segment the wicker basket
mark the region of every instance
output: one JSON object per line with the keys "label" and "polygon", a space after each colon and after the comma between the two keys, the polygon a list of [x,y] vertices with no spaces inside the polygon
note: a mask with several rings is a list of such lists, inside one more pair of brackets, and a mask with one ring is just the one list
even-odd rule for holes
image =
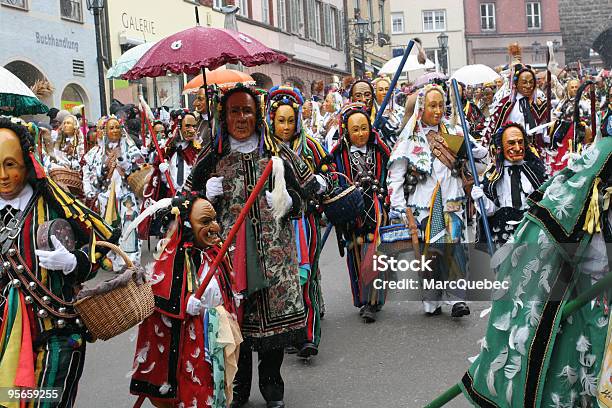
{"label": "wicker basket", "polygon": [[49,170],[49,177],[55,181],[59,185],[63,188],[71,193],[76,196],[83,196],[83,183],[81,174],[79,171],[61,167],[57,167]]}
{"label": "wicker basket", "polygon": [[141,168],[135,171],[128,176],[127,181],[129,186],[132,191],[138,198],[142,199],[144,196],[144,189],[153,170],[153,167],[149,164],[144,164]]}
{"label": "wicker basket", "polygon": [[[89,297],[80,300],[75,304],[75,308],[88,329],[95,338],[107,340],[120,334],[135,326],[153,313],[155,304],[153,292],[149,283],[138,285],[130,280],[127,286],[120,287],[103,294]],[[120,255],[124,260],[128,268],[134,268],[133,264],[127,255],[116,245],[105,242],[97,242],[96,245],[109,248]]]}

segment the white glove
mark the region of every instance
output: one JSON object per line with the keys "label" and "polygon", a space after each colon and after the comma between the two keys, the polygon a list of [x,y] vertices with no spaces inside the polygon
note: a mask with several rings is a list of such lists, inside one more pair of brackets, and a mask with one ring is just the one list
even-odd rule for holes
{"label": "white glove", "polygon": [[141,155],[147,157],[149,153],[149,149],[147,147],[143,146],[140,149],[140,151]]}
{"label": "white glove", "polygon": [[169,166],[167,162],[165,161],[159,164],[159,169],[161,173],[165,173],[169,168]]}
{"label": "white glove", "polygon": [[76,256],[66,249],[58,239],[53,234],[51,237],[51,242],[56,249],[52,251],[38,250],[34,250],[39,259],[39,263],[41,267],[51,270],[61,270],[66,275],[67,275],[75,270],[77,265],[77,261]]}
{"label": "white glove", "polygon": [[209,201],[212,201],[223,194],[223,184],[222,184],[224,177],[223,176],[219,177],[211,177],[206,183],[206,196]]}
{"label": "white glove", "polygon": [[473,184],[471,192],[471,196],[474,201],[477,201],[485,195],[483,190],[482,187],[474,185]]}
{"label": "white glove", "polygon": [[199,299],[195,298],[195,296],[191,295],[188,299],[186,309],[186,313],[192,316],[196,316],[201,314],[204,307]]}
{"label": "white glove", "polygon": [[317,194],[320,194],[324,192],[328,188],[328,184],[325,178],[319,175],[315,175],[315,177],[317,181],[319,184],[319,189],[317,190]]}
{"label": "white glove", "polygon": [[[285,196],[283,201],[285,202],[285,208],[281,209],[283,214],[286,214],[289,210],[293,204],[292,199],[290,194],[285,189],[284,194]],[[273,204],[272,193],[266,190],[265,194],[267,203],[269,208],[273,209]]]}
{"label": "white glove", "polygon": [[223,304],[223,300],[221,292],[216,278],[214,276],[210,281],[207,287],[201,300],[203,307],[208,308],[213,308],[222,304]]}

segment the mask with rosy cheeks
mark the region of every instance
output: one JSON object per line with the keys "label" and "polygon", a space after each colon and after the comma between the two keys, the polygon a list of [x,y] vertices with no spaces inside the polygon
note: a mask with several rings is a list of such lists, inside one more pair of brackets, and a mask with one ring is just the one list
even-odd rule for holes
{"label": "mask with rosy cheeks", "polygon": [[186,115],[181,122],[181,135],[185,141],[192,141],[195,137],[196,133],[197,121],[195,117],[191,115]]}
{"label": "mask with rosy cheeks", "polygon": [[220,241],[219,234],[220,228],[216,220],[216,212],[210,202],[202,198],[198,198],[193,204],[189,216],[189,222],[190,222],[194,237],[194,244],[201,249],[205,249],[217,245]]}
{"label": "mask with rosy cheeks", "polygon": [[245,92],[236,92],[230,96],[226,102],[226,116],[225,118],[229,135],[240,142],[246,140],[255,132],[256,120],[256,105],[255,101],[251,95]]}
{"label": "mask with rosy cheeks", "polygon": [[274,128],[275,136],[280,139],[286,142],[293,140],[296,128],[295,111],[288,105],[280,105],[277,109],[274,115]]}
{"label": "mask with rosy cheeks", "polygon": [[385,80],[379,80],[376,84],[376,99],[378,104],[381,105],[390,87],[390,83]]}
{"label": "mask with rosy cheeks", "polygon": [[511,126],[505,130],[502,136],[502,145],[504,157],[507,160],[511,162],[518,162],[524,159],[525,153],[525,139],[523,134],[521,130],[517,127]]}
{"label": "mask with rosy cheeks", "polygon": [[326,97],[324,101],[323,108],[325,112],[330,113],[334,113],[335,111],[334,102],[334,98],[332,94],[331,93],[326,96]]}
{"label": "mask with rosy cheeks", "polygon": [[530,71],[524,71],[519,75],[516,87],[519,94],[520,94],[526,97],[530,97],[535,89],[536,82],[533,73]]}
{"label": "mask with rosy cheeks", "polygon": [[352,87],[351,94],[351,102],[360,102],[365,104],[368,111],[372,107],[373,99],[372,90],[368,83],[364,82],[358,82]]}
{"label": "mask with rosy cheeks", "polygon": [[445,110],[444,99],[443,95],[439,91],[434,89],[429,91],[425,96],[424,101],[424,108],[421,120],[425,125],[430,126],[436,126],[440,124],[444,115]]}
{"label": "mask with rosy cheeks", "polygon": [[115,119],[109,119],[106,125],[106,131],[108,139],[111,142],[119,142],[121,138],[121,126],[119,121]]}
{"label": "mask with rosy cheeks", "polygon": [[26,182],[27,172],[19,137],[12,130],[6,129],[0,129],[0,197],[5,200],[10,200],[15,198],[20,194],[24,187]]}
{"label": "mask with rosy cheeks", "polygon": [[75,123],[73,118],[71,117],[66,117],[63,122],[62,125],[62,133],[65,135],[70,136],[74,135],[76,127],[76,123]]}
{"label": "mask with rosy cheeks", "polygon": [[368,120],[366,116],[362,113],[354,113],[348,118],[347,123],[347,128],[351,145],[358,147],[362,147],[366,145],[369,139],[370,135],[370,128]]}

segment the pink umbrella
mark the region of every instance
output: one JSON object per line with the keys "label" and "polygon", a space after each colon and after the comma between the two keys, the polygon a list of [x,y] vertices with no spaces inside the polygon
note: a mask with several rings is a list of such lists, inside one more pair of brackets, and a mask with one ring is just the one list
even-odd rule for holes
{"label": "pink umbrella", "polygon": [[163,76],[169,71],[177,74],[182,73],[197,75],[205,68],[212,70],[224,65],[241,63],[246,66],[254,66],[278,62],[282,63],[288,61],[287,57],[272,50],[250,36],[233,30],[197,26],[174,34],[161,40],[142,56],[135,66],[124,75],[125,79],[135,80],[143,77],[156,77]]}
{"label": "pink umbrella", "polygon": [[416,79],[413,85],[414,88],[419,88],[427,84],[436,79],[440,79],[445,80],[448,78],[443,73],[437,72],[428,72],[430,73],[425,73],[425,74]]}

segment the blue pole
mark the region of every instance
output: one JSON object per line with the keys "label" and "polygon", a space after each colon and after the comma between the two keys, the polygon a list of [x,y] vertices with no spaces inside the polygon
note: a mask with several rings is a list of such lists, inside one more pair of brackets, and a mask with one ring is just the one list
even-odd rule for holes
{"label": "blue pole", "polygon": [[393,93],[395,87],[401,75],[403,68],[414,45],[414,40],[411,39],[408,43],[399,66],[392,80],[387,93],[377,113],[373,126],[378,127],[384,111]]}
{"label": "blue pole", "polygon": [[[474,186],[480,186],[478,175],[471,148],[471,143],[469,137],[469,132],[465,116],[463,111],[457,84],[457,80],[453,78],[451,82],[458,114],[459,114],[461,121],[464,137],[464,141],[465,145],[471,172],[472,172],[474,179]],[[494,248],[485,209],[483,198],[479,198],[478,202],[483,224],[487,240],[488,251],[491,256],[494,252]]]}
{"label": "blue pole", "polygon": [[330,234],[333,227],[333,225],[332,223],[328,221],[328,223],[322,239],[321,244],[321,250],[322,250]]}

